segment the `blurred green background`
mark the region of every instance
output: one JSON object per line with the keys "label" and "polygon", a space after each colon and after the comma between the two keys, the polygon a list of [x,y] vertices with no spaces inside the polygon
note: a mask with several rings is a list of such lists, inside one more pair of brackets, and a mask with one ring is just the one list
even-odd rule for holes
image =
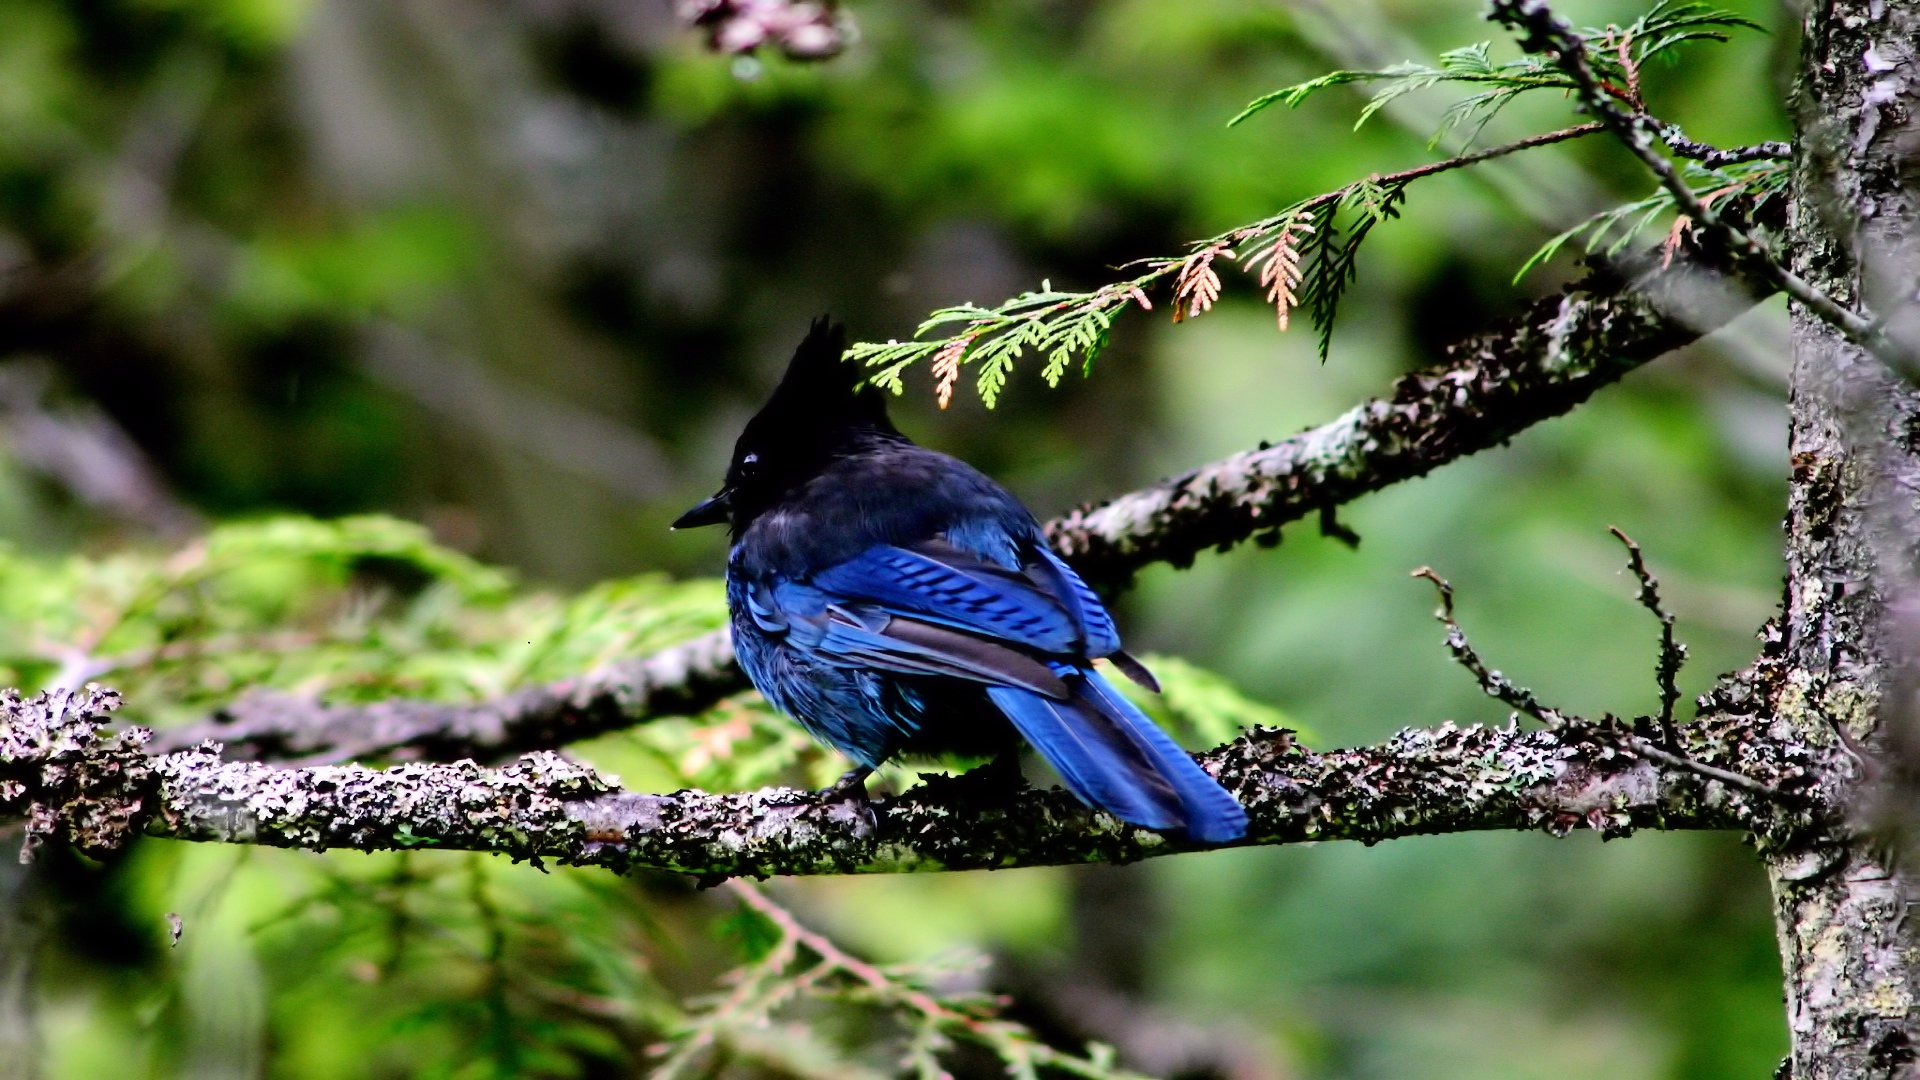
{"label": "blurred green background", "polygon": [[[833,311],[869,341],[904,336],[933,307],[1112,280],[1116,263],[1161,254],[1369,174],[1422,164],[1445,93],[1417,94],[1356,133],[1357,96],[1334,93],[1225,128],[1249,98],[1333,68],[1382,65],[1497,36],[1468,1],[853,3],[854,42],[824,64],[709,54],[662,0],[0,0],[0,534],[10,543],[0,614],[18,636],[10,679],[34,688],[65,673],[60,649],[97,643],[140,584],[102,583],[122,551],[167,553],[214,524],[280,514],[383,513],[423,524],[439,544],[517,573],[511,602],[477,568],[435,569],[462,599],[355,608],[364,559],[338,574],[247,582],[248,634],[312,607],[412,666],[394,685],[335,666],[261,668],[260,681],[320,693],[442,692],[559,673],[719,618],[712,584],[587,587],[648,572],[708,579],[721,569],[723,536],[667,533],[666,522],[716,484],[735,436],[813,314]],[[1477,836],[1192,855],[1123,869],[782,882],[772,892],[848,948],[886,963],[981,951],[1018,1017],[1059,1038],[1112,1040],[1145,1072],[1245,1077],[1704,1078],[1767,1076],[1786,1046],[1764,878],[1735,835]],[[104,864],[61,855],[1,876],[11,1068],[49,1077],[644,1076],[647,1053],[741,955],[720,896],[451,856],[324,857],[148,844]],[[1445,654],[1421,564],[1452,579],[1465,625],[1489,660],[1564,710],[1633,713],[1654,707],[1653,635],[1607,525],[1642,543],[1692,648],[1688,694],[1748,659],[1781,588],[1777,532],[1785,494],[1784,316],[1768,306],[1502,448],[1347,507],[1357,551],[1298,526],[1283,543],[1151,570],[1116,606],[1132,645],[1221,673],[1327,745],[1379,741],[1401,726],[1505,720]],[[1048,392],[1029,366],[991,413],[964,391],[941,413],[923,371],[894,409],[902,428],[999,476],[1044,517],[1327,419],[1577,271],[1571,252],[1515,285],[1512,273],[1548,235],[1653,186],[1615,147],[1588,140],[1424,182],[1369,242],[1325,366],[1305,328],[1281,336],[1248,282],[1198,320],[1128,314],[1090,376]],[[1772,28],[1647,72],[1653,109],[1722,144],[1786,136],[1780,91],[1795,28],[1776,8],[1749,1],[1739,10]],[[130,719],[164,723],[203,713],[256,675],[146,677],[122,671]],[[516,637],[532,618],[565,647],[440,679],[418,657]],[[894,1067],[873,1021],[801,1014],[870,1069]],[[1504,113],[1479,146],[1572,123],[1567,102],[1542,98]],[[624,735],[586,750],[638,787],[678,778]],[[834,1066],[740,1055],[714,1067],[728,1076],[835,1075]],[[150,657],[218,628],[211,620],[152,630]],[[1584,22],[1626,21],[1639,9],[1588,2],[1564,10]],[[770,736],[771,776],[803,743]],[[996,1075],[994,1063],[958,1056],[956,1074]]]}

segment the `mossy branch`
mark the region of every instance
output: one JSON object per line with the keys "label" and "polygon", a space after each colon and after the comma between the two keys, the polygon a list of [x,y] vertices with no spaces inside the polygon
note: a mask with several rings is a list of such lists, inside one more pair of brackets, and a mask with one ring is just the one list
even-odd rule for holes
{"label": "mossy branch", "polygon": [[[867,807],[809,792],[778,788],[735,794],[618,792],[608,779],[548,751],[497,769],[462,763],[288,768],[224,760],[214,745],[143,759],[132,769],[122,739],[97,735],[118,698],[106,690],[9,700],[0,745],[1,814],[52,823],[38,834],[100,851],[123,845],[134,835],[312,850],[448,850],[490,852],[537,863],[681,872],[712,881],[738,876],[882,873],[1129,861],[1195,849],[1193,844],[1122,824],[1080,804],[1062,790],[1017,789],[977,777],[935,778]],[[1803,826],[1820,808],[1752,793],[1639,755],[1617,725],[1570,722],[1552,730],[1443,726],[1403,731],[1380,745],[1319,753],[1302,747],[1283,729],[1259,728],[1199,759],[1249,809],[1251,846],[1349,838],[1370,843],[1404,836],[1480,830],[1543,830],[1560,836],[1584,826],[1614,837],[1639,829],[1745,829],[1768,835]],[[1788,794],[1808,789],[1819,765],[1806,745],[1768,740],[1761,724],[1718,725],[1711,719],[1688,727],[1688,752]],[[113,807],[110,814],[76,813],[76,807]]]}
{"label": "mossy branch", "polygon": [[1109,585],[1126,582],[1138,569],[1159,560],[1183,566],[1208,549],[1226,549],[1291,522],[1502,443],[1528,427],[1562,413],[1654,358],[1706,335],[1770,294],[1771,289],[1729,271],[1729,252],[1689,235],[1668,260],[1655,252],[1636,260],[1638,275],[1606,267],[1494,328],[1449,347],[1449,362],[1402,378],[1390,396],[1367,401],[1326,424],[1097,505],[1082,508],[1048,524],[1048,536],[1085,576]]}

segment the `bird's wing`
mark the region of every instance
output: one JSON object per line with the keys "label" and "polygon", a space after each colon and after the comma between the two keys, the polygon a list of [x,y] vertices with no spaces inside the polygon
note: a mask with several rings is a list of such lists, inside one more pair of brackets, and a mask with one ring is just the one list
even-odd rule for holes
{"label": "bird's wing", "polygon": [[996,686],[1016,686],[1049,698],[1066,698],[1070,692],[1064,680],[1046,664],[1031,655],[975,635],[902,616],[881,615],[870,609],[858,614],[837,607],[831,610],[816,650],[839,660],[907,674],[945,675]]}
{"label": "bird's wing", "polygon": [[1036,545],[1039,558],[1027,563],[1027,575],[1048,583],[1051,591],[1079,626],[1087,656],[1108,658],[1128,679],[1157,694],[1161,688],[1157,680],[1141,662],[1122,649],[1118,633],[1111,616],[1099,598],[1075,571],[1044,544]]}
{"label": "bird's wing", "polygon": [[1014,647],[1055,655],[1086,656],[1084,630],[1065,602],[1048,588],[1052,583],[983,561],[941,541],[932,541],[909,548],[880,545],[814,575],[811,582],[837,602],[871,605],[889,613],[982,636]]}
{"label": "bird's wing", "polygon": [[1022,687],[1048,698],[1065,697],[1069,691],[1061,676],[1033,653],[1000,641],[894,611],[874,602],[830,593],[814,583],[786,581],[751,590],[746,607],[760,628],[781,634],[788,645],[815,661],[836,666],[866,667],[908,675],[948,676],[986,684]]}
{"label": "bird's wing", "polygon": [[1043,544],[1037,546],[1040,558],[1029,564],[1030,571],[1050,586],[1050,591],[1076,622],[1084,639],[1088,655],[1096,657],[1105,656],[1120,651],[1120,640],[1112,618],[1099,598],[1071,568]]}

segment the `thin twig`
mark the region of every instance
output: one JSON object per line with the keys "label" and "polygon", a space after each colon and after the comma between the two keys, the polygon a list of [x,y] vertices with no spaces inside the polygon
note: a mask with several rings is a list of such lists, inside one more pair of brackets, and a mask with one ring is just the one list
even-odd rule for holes
{"label": "thin twig", "polygon": [[1658,591],[1658,583],[1645,564],[1642,551],[1635,541],[1617,527],[1609,526],[1609,532],[1626,547],[1629,559],[1628,566],[1640,585],[1635,598],[1658,620],[1661,628],[1659,653],[1656,664],[1656,680],[1660,690],[1661,707],[1660,718],[1663,726],[1672,724],[1680,692],[1677,686],[1677,674],[1687,658],[1686,646],[1675,641],[1675,616],[1663,606]]}
{"label": "thin twig", "polygon": [[760,886],[734,877],[724,885],[741,903],[773,924],[785,949],[797,944],[819,959],[819,963],[802,977],[811,985],[823,985],[826,979],[837,974],[851,980],[860,994],[881,1005],[902,1009],[915,1015],[920,1023],[915,1035],[915,1049],[926,1054],[941,1047],[934,1041],[954,1032],[990,1050],[1011,1066],[1041,1067],[1084,1077],[1132,1077],[1136,1074],[1104,1066],[1095,1058],[1076,1055],[1041,1042],[1029,1028],[994,1015],[986,1007],[1007,1004],[1002,998],[982,1001],[978,1010],[957,1007],[890,974],[885,970],[844,951],[829,938],[805,926],[790,910],[770,899]]}
{"label": "thin twig", "polygon": [[[1433,582],[1441,597],[1441,606],[1435,617],[1447,627],[1447,644],[1455,659],[1475,675],[1482,692],[1556,729],[1577,728],[1599,732],[1611,730],[1624,736],[1630,750],[1637,755],[1713,780],[1732,785],[1775,802],[1785,802],[1786,796],[1777,789],[1739,774],[1707,764],[1663,748],[1644,737],[1628,732],[1612,717],[1599,724],[1582,721],[1540,703],[1531,691],[1519,686],[1498,671],[1490,669],[1471,646],[1453,614],[1453,593],[1450,584],[1429,567],[1420,567],[1410,575]],[[1641,601],[1663,616],[1652,576],[1646,573],[1630,540],[1620,537],[1634,552],[1642,587]],[[1664,617],[1662,665],[1671,654],[1671,616]],[[1672,676],[1662,667],[1663,704]]]}
{"label": "thin twig", "polygon": [[1742,147],[1722,148],[1689,138],[1677,124],[1670,122],[1657,122],[1654,131],[1670,151],[1679,156],[1698,162],[1708,168],[1717,169],[1736,164],[1762,160],[1786,160],[1792,157],[1792,146],[1786,142],[1775,140],[1765,141]]}
{"label": "thin twig", "polygon": [[1828,725],[1838,740],[1842,749],[1861,770],[1861,777],[1870,782],[1876,782],[1885,774],[1885,768],[1871,753],[1868,747],[1848,729],[1842,719],[1829,713],[1823,713]]}
{"label": "thin twig", "polygon": [[756,884],[732,877],[723,884],[744,905],[774,924],[783,937],[815,954],[820,960],[864,985],[878,997],[896,1001],[937,1022],[972,1028],[977,1024],[977,1018],[948,1006],[925,992],[901,985],[879,968],[844,951],[826,937],[808,928],[790,911],[771,900]]}
{"label": "thin twig", "polygon": [[1632,750],[1644,757],[1711,779],[1725,783],[1776,802],[1785,801],[1786,795],[1775,788],[1737,773],[1706,764],[1684,755],[1665,750],[1643,736],[1631,736]]}
{"label": "thin twig", "polygon": [[1541,0],[1494,0],[1488,18],[1523,33],[1521,48],[1551,54],[1559,68],[1576,84],[1581,101],[1657,178],[1685,214],[1744,258],[1750,266],[1810,311],[1897,371],[1908,371],[1913,364],[1899,348],[1876,330],[1873,318],[1846,307],[1781,264],[1764,244],[1705,207],[1669,159],[1653,150],[1653,139],[1662,135],[1660,123],[1646,113],[1624,111],[1601,83],[1589,61],[1585,39]]}
{"label": "thin twig", "polygon": [[[1679,696],[1677,677],[1687,655],[1687,647],[1675,639],[1675,616],[1664,607],[1658,592],[1658,582],[1647,566],[1640,546],[1618,527],[1609,526],[1609,532],[1626,547],[1628,555],[1628,568],[1639,584],[1636,598],[1660,623],[1660,643],[1655,672],[1661,700],[1660,731],[1670,733]],[[1785,798],[1777,789],[1737,773],[1700,762],[1686,755],[1662,748],[1644,736],[1632,735],[1631,742],[1634,750],[1642,756],[1776,800]]]}
{"label": "thin twig", "polygon": [[1391,173],[1376,173],[1361,181],[1306,199],[1281,213],[1242,229],[1216,237],[1214,241],[1250,239],[1302,214],[1342,200],[1361,183],[1371,183],[1383,188],[1401,187],[1413,181],[1516,153],[1598,133],[1606,129],[1604,123],[1593,121],[1528,137],[1486,149]]}
{"label": "thin twig", "polygon": [[[1475,152],[1452,157],[1392,173],[1380,173],[1306,199],[1268,217],[1192,244],[1193,251],[1224,250],[1271,235],[1275,229],[1300,219],[1303,215],[1342,201],[1363,183],[1391,189],[1425,178],[1512,154],[1605,131],[1605,124],[1594,121],[1528,137]],[[1137,266],[1149,267],[1148,271],[1128,281],[1109,285],[1100,290],[1118,296],[1134,294],[1168,276],[1179,274],[1194,256],[1134,259],[1120,265],[1119,270]]]}
{"label": "thin twig", "polygon": [[[707,1051],[717,1047],[726,1028],[739,1017],[776,1006],[797,987],[797,982],[788,982],[788,994],[767,995],[766,988],[793,965],[801,943],[798,937],[776,921],[781,936],[756,963],[730,973],[732,989],[693,1023],[676,1045],[672,1041],[648,1047],[648,1053],[658,1059],[649,1075],[665,1080],[687,1073]],[[745,891],[731,880],[728,884],[737,894]]]}
{"label": "thin twig", "polygon": [[1603,129],[1604,125],[1598,122],[1589,122],[1518,140],[1498,146],[1398,172],[1371,177],[1375,182],[1384,186],[1400,184],[1450,170],[1472,165],[1510,154],[1593,134]]}
{"label": "thin twig", "polygon": [[[1381,187],[1401,186],[1416,180],[1470,166],[1515,153],[1590,135],[1606,130],[1604,123],[1593,121],[1545,133],[1396,172],[1370,175],[1366,181]],[[1191,245],[1197,250],[1227,243],[1240,243],[1266,234],[1276,227],[1298,218],[1301,214],[1345,198],[1360,181],[1306,199],[1266,218]],[[1184,263],[1185,257],[1173,258],[1141,258],[1120,265],[1122,269],[1143,264],[1153,267],[1153,271],[1127,283],[1122,287],[1138,287],[1175,271]]]}
{"label": "thin twig", "polygon": [[1569,719],[1561,712],[1541,704],[1531,691],[1514,683],[1500,672],[1489,668],[1472,647],[1453,613],[1453,592],[1450,584],[1429,567],[1423,566],[1412,572],[1411,576],[1424,579],[1434,584],[1441,598],[1441,608],[1434,614],[1447,628],[1446,642],[1454,658],[1474,675],[1484,693],[1553,728],[1563,727]]}

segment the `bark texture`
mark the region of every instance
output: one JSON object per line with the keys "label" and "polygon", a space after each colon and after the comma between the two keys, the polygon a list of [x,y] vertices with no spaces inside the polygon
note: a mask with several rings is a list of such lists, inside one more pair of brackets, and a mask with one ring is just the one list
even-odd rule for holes
{"label": "bark texture", "polygon": [[[1777,686],[1777,717],[1809,746],[1863,745],[1882,758],[1912,720],[1893,693],[1917,642],[1898,632],[1897,612],[1910,603],[1920,523],[1914,500],[1920,489],[1920,398],[1913,386],[1827,325],[1796,306],[1784,654],[1788,676]],[[1909,0],[1840,0],[1810,6],[1802,57],[1794,207],[1790,239],[1796,273],[1843,304],[1881,310],[1896,344],[1904,337],[1915,270],[1916,105],[1920,103],[1920,7]],[[1768,860],[1784,967],[1793,1078],[1913,1077],[1920,1062],[1920,951],[1907,913],[1917,893],[1856,815],[1853,826],[1803,835],[1771,852]],[[1846,790],[1883,768],[1841,753],[1826,776],[1830,802],[1869,805]]]}
{"label": "bark texture", "polygon": [[517,690],[495,699],[467,704],[398,699],[362,705],[326,705],[309,698],[277,693],[254,693],[241,698],[202,724],[157,733],[151,749],[163,753],[186,749],[211,738],[223,743],[231,757],[310,763],[367,759],[455,761],[466,757],[491,762],[539,749],[550,749],[628,727],[645,719],[696,714],[749,687],[736,663],[727,631],[717,630],[647,656],[620,659],[581,676]]}
{"label": "bark texture", "polygon": [[[551,752],[534,753],[498,769],[472,763],[288,768],[223,760],[216,744],[150,758],[141,753],[142,728],[107,737],[99,733],[117,699],[109,690],[6,699],[8,741],[0,747],[0,817],[23,816],[36,823],[35,842],[61,841],[97,852],[117,848],[137,835],[311,850],[437,849],[491,852],[541,863],[678,871],[712,881],[728,877],[1004,868],[1075,863],[1121,863],[1197,849],[1183,839],[1136,828],[1086,808],[1060,789],[1034,790],[983,774],[930,778],[902,795],[865,805],[780,787],[734,794],[619,792],[609,779]],[[1255,729],[1200,760],[1248,808],[1248,845],[1347,839],[1371,843],[1403,836],[1481,830],[1536,829],[1560,836],[1585,827],[1614,838],[1641,829],[1741,829],[1768,837],[1809,829],[1822,815],[1813,760],[1792,742],[1752,737],[1750,718],[1733,713],[1687,724],[1672,747],[1709,768],[1735,772],[1763,793],[1637,752],[1647,734],[1614,722],[1572,722],[1549,731],[1483,727],[1408,729],[1381,745],[1318,753],[1299,746],[1284,729]]]}

